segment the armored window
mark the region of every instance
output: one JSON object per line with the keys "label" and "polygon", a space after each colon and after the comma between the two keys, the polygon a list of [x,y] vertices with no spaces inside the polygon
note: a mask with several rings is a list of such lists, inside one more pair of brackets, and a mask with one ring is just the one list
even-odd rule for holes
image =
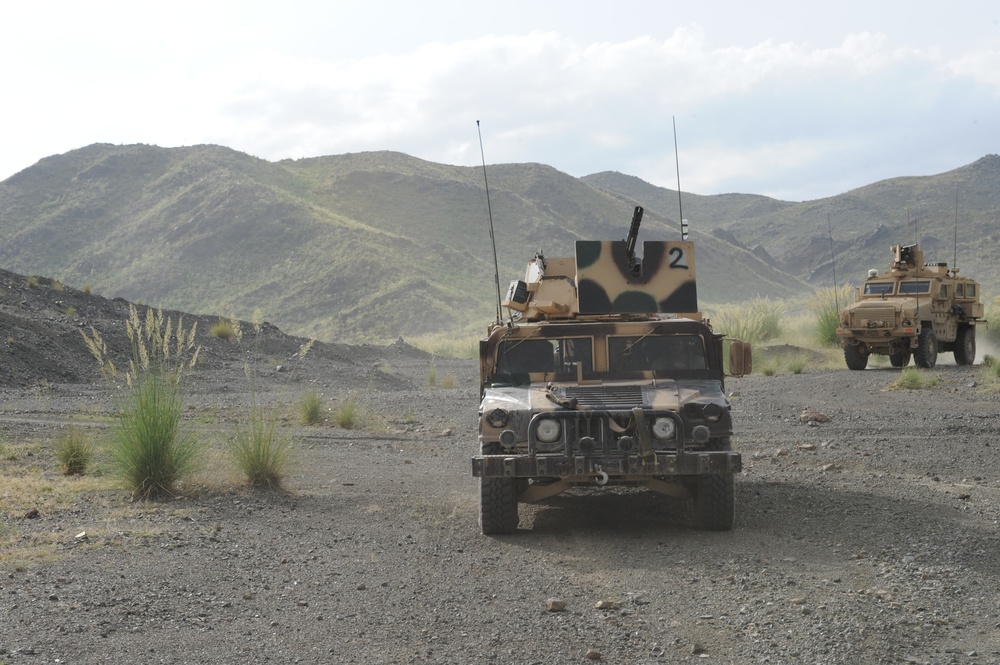
{"label": "armored window", "polygon": [[969,283],[966,288],[966,298],[976,298],[976,285]]}
{"label": "armored window", "polygon": [[555,340],[557,371],[563,371],[572,372],[576,370],[576,363],[582,365],[583,374],[589,374],[593,372],[593,346],[592,339],[588,337],[568,338]]}
{"label": "armored window", "polygon": [[893,282],[871,282],[865,284],[864,293],[866,295],[884,295],[891,294],[893,290]]}
{"label": "armored window", "polygon": [[504,374],[519,374],[535,372],[551,372],[553,367],[554,349],[552,342],[548,340],[511,340],[501,344],[498,353],[497,372]]}
{"label": "armored window", "polygon": [[955,293],[956,298],[965,298],[964,291],[964,285],[961,283],[956,284]]}
{"label": "armored window", "polygon": [[678,335],[656,336],[647,335],[635,337],[609,337],[609,366],[610,371],[664,371],[705,369],[707,365],[703,337],[696,335]]}
{"label": "armored window", "polygon": [[939,298],[949,298],[949,289],[947,284],[941,284],[940,289]]}
{"label": "armored window", "polygon": [[901,282],[899,286],[899,294],[930,294],[930,282],[921,280],[922,281],[909,281]]}

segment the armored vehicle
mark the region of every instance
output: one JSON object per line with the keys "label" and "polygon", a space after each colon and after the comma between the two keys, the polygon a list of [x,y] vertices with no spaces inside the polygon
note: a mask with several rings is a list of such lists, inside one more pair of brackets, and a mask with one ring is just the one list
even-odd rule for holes
{"label": "armored vehicle", "polygon": [[922,251],[915,245],[893,246],[894,259],[889,271],[881,273],[873,269],[858,292],[854,303],[840,312],[837,335],[841,338],[847,367],[852,370],[864,370],[872,353],[889,356],[892,367],[906,367],[912,358],[918,367],[931,369],[935,366],[939,352],[952,352],[957,365],[971,365],[976,357],[976,324],[983,323],[984,307],[980,300],[980,290],[977,282],[967,277],[959,277],[957,268],[949,269],[946,263],[924,263]]}
{"label": "armored vehicle", "polygon": [[744,375],[751,371],[750,345],[738,340],[724,340],[698,312],[693,243],[686,241],[644,241],[641,259],[634,250],[643,208],[636,207],[627,241],[576,241],[575,258],[547,258],[539,252],[528,264],[524,279],[512,282],[503,303],[510,314],[509,321],[495,321],[480,344],[481,397],[479,437],[480,453],[472,458],[473,475],[481,479],[481,527],[484,534],[511,533],[518,527],[518,502],[537,502],[574,487],[640,486],[693,503],[695,525],[708,530],[730,530],[734,521],[734,474],[741,471],[741,454],[731,450],[732,421],[724,384],[725,375]]}

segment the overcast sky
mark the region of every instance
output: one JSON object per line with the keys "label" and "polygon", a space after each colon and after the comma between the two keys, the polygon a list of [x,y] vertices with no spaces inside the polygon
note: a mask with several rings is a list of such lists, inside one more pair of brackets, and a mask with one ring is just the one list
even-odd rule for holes
{"label": "overcast sky", "polygon": [[702,194],[743,192],[804,201],[834,195],[887,177],[943,173],[1000,150],[1000,1],[871,0],[827,2],[618,0],[614,1],[319,1],[79,2],[7,2],[0,14],[0,55],[4,64],[0,106],[0,181],[46,157],[97,142],[175,146],[215,143],[270,160],[391,149],[436,162],[474,166],[482,164],[475,121],[480,120],[486,163],[542,162],[576,177],[612,169],[675,189],[677,180],[672,119],[676,119],[682,190]]}

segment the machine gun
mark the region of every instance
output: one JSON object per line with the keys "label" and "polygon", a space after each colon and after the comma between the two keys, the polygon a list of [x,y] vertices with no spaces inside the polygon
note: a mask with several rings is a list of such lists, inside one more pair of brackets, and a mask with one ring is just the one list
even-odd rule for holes
{"label": "machine gun", "polygon": [[642,265],[641,260],[635,257],[635,247],[640,226],[644,211],[643,206],[636,206],[634,212],[629,232],[626,241],[626,252],[629,263],[629,268],[632,275],[637,276],[641,274]]}

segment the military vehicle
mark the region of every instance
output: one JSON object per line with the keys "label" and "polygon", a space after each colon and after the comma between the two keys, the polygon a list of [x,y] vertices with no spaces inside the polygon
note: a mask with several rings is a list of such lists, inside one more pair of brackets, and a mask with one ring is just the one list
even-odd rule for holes
{"label": "military vehicle", "polygon": [[741,454],[731,450],[732,420],[724,385],[725,375],[741,376],[752,371],[750,345],[738,340],[725,340],[698,311],[693,243],[686,241],[644,241],[641,258],[635,255],[635,246],[643,209],[637,206],[625,241],[576,241],[574,258],[548,258],[539,252],[528,264],[524,279],[512,282],[502,303],[511,318],[494,322],[480,345],[481,396],[479,437],[480,453],[472,459],[473,475],[480,478],[482,533],[508,534],[518,527],[518,502],[538,502],[574,487],[640,486],[692,503],[695,526],[711,530],[730,530],[734,521],[734,474],[741,471]]}
{"label": "military vehicle", "polygon": [[976,357],[976,325],[983,323],[984,307],[980,300],[980,289],[977,282],[967,277],[959,277],[957,268],[949,269],[946,263],[925,263],[918,245],[893,246],[894,259],[889,271],[880,273],[873,268],[857,293],[855,302],[840,312],[837,334],[841,339],[847,367],[852,370],[866,369],[870,354],[888,355],[893,367],[906,367],[912,358],[919,368],[934,368],[939,352],[952,352],[957,365],[971,365]]}

